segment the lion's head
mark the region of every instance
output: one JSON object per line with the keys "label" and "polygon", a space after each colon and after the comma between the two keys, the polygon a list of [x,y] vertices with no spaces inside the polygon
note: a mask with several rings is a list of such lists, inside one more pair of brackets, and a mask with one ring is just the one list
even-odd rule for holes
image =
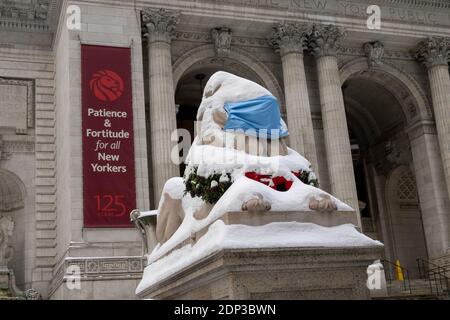
{"label": "lion's head", "polygon": [[[250,150],[256,148],[248,148],[251,143],[258,145],[257,150],[264,148],[263,154],[278,155],[286,155],[287,151],[286,138],[271,140],[262,144],[259,138],[242,134],[237,131],[231,133],[224,130],[229,117],[225,107],[227,104],[238,103],[269,96],[273,97],[272,93],[260,85],[254,82],[223,71],[219,71],[210,78],[205,87],[203,98],[197,115],[197,119],[200,123],[201,127],[199,131],[198,143],[203,144],[212,145],[218,147],[229,147],[244,151],[248,153],[255,153]],[[278,114],[279,122],[283,128],[288,129],[285,123]],[[277,147],[273,148],[269,145],[271,145],[276,143]],[[243,142],[237,142],[239,138]]]}
{"label": "lion's head", "polygon": [[124,90],[124,82],[122,78],[116,73],[110,70],[102,70],[95,73],[90,83],[90,87],[92,91],[97,98],[102,101],[107,101],[111,102],[116,100],[120,98],[123,94]]}

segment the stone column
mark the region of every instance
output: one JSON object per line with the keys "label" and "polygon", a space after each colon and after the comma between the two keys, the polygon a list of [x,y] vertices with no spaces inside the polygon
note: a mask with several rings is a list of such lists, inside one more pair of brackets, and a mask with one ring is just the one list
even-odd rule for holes
{"label": "stone column", "polygon": [[450,45],[450,38],[433,37],[419,43],[415,53],[416,58],[427,67],[433,105],[435,119],[444,171],[447,188],[450,192],[450,79],[448,61],[449,63]]}
{"label": "stone column", "polygon": [[423,225],[425,235],[429,258],[432,259],[445,255],[449,245],[449,234],[450,230],[449,219],[449,209],[450,209],[446,184],[441,157],[439,144],[434,124],[430,120],[430,123],[417,123],[407,130],[410,140],[414,169],[421,209]]}
{"label": "stone column", "polygon": [[312,32],[309,43],[310,48],[317,60],[318,77],[325,144],[330,178],[331,190],[332,194],[352,207],[359,213],[359,207],[353,165],[350,142],[347,124],[345,108],[338,65],[337,52],[340,46],[340,41],[345,37],[345,33],[337,27],[332,25],[315,25]]}
{"label": "stone column", "polygon": [[142,14],[142,19],[148,44],[149,83],[150,113],[151,154],[153,185],[154,204],[158,205],[162,190],[167,180],[173,177],[179,176],[179,167],[172,162],[171,157],[171,151],[173,147],[171,136],[173,132],[177,129],[173,77],[172,72],[171,49],[171,39],[179,19],[179,13],[163,10],[145,9]]}
{"label": "stone column", "polygon": [[318,171],[317,157],[309,98],[303,58],[303,51],[308,48],[306,42],[309,28],[306,24],[286,23],[281,23],[274,27],[273,33],[270,39],[270,43],[276,52],[280,53],[282,61],[283,72],[288,125],[290,132],[290,146],[308,159],[311,163],[314,170]]}

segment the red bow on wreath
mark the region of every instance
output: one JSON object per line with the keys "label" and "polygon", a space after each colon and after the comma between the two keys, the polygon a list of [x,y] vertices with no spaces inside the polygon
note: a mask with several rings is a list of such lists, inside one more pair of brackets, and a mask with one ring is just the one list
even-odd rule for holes
{"label": "red bow on wreath", "polygon": [[[249,172],[244,175],[248,178],[257,181],[270,187],[275,190],[280,191],[289,191],[293,184],[293,181],[289,180],[284,177],[281,176],[273,177],[269,175],[264,175],[253,172]],[[293,172],[294,175],[300,179],[302,172]]]}

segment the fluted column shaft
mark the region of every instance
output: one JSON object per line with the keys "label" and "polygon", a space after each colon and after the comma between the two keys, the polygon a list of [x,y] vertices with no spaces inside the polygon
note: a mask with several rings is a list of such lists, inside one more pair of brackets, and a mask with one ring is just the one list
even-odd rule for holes
{"label": "fluted column shaft", "polygon": [[450,52],[450,38],[435,37],[431,37],[419,43],[415,53],[417,59],[427,67],[435,119],[444,171],[447,189],[450,193],[450,79],[448,63],[448,59]]}
{"label": "fluted column shaft", "polygon": [[449,246],[450,230],[449,199],[447,191],[445,176],[442,163],[441,153],[435,127],[433,123],[420,123],[408,129],[410,140],[416,181],[422,214],[423,227],[425,235],[429,258],[432,259],[445,255]]}
{"label": "fluted column shaft", "polygon": [[172,133],[177,129],[175,100],[171,56],[171,37],[176,24],[178,21],[178,14],[163,10],[155,11],[146,9],[143,13],[143,21],[147,29],[149,73],[149,86],[150,104],[149,108],[151,140],[151,154],[153,185],[154,204],[158,205],[164,185],[169,178],[179,176],[179,168],[171,159],[171,151],[174,146],[171,140]]}
{"label": "fluted column shaft", "polygon": [[285,87],[285,93],[287,117],[289,125],[291,146],[306,157],[311,162],[313,170],[318,171],[317,157],[311,113],[310,104],[307,88],[303,57],[303,54],[295,53],[285,54],[282,58],[284,83]]}
{"label": "fluted column shaft", "polygon": [[304,63],[303,51],[306,47],[306,38],[309,27],[303,24],[283,23],[274,27],[274,31],[270,41],[275,50],[281,54],[284,81],[287,117],[290,134],[289,138],[290,146],[297,151],[306,157],[311,163],[313,170],[318,171],[317,156],[309,98],[306,79]]}
{"label": "fluted column shaft", "polygon": [[[324,129],[324,136],[330,179],[331,190],[332,194],[349,205],[359,213],[359,207],[350,142],[343,96],[336,52],[338,48],[339,39],[345,35],[336,28],[331,26],[324,26],[316,29],[312,37],[311,47],[317,59],[317,65],[322,117]],[[358,214],[359,224],[361,227],[360,217]]]}
{"label": "fluted column shaft", "polygon": [[447,189],[450,190],[450,79],[448,65],[438,65],[428,69],[428,73],[434,110],[436,125],[438,133],[440,148],[446,180]]}

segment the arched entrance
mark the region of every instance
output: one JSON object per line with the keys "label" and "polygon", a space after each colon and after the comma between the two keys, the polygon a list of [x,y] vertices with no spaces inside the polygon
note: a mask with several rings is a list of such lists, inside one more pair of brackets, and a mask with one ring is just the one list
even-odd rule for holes
{"label": "arched entrance", "polygon": [[381,240],[386,245],[386,259],[393,261],[400,260],[401,264],[408,269],[413,277],[417,275],[416,258],[428,258],[415,176],[410,142],[406,129],[410,124],[421,119],[429,119],[430,115],[425,104],[420,105],[416,99],[422,99],[420,91],[412,93],[402,80],[410,81],[387,72],[392,67],[382,66],[378,68],[368,69],[367,64],[360,63],[359,72],[354,65],[343,69],[343,90],[350,136],[358,195],[362,215],[363,231],[370,236]]}

